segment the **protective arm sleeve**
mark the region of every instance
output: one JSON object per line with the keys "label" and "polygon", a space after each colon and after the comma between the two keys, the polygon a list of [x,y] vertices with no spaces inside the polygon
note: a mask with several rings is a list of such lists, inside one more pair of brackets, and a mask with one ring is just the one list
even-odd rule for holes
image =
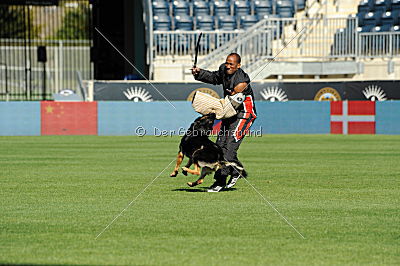
{"label": "protective arm sleeve", "polygon": [[211,84],[216,85],[222,84],[222,80],[221,69],[220,69],[217,71],[210,71],[201,69],[200,71],[195,77],[196,80]]}

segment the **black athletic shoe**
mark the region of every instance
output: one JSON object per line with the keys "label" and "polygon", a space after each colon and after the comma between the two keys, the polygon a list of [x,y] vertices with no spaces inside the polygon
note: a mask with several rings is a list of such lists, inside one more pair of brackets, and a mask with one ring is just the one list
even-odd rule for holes
{"label": "black athletic shoe", "polygon": [[232,176],[228,182],[228,185],[227,183],[226,188],[231,188],[235,185],[239,178],[239,176]]}
{"label": "black athletic shoe", "polygon": [[208,189],[207,192],[219,192],[225,187],[218,185],[217,186],[213,186]]}
{"label": "black athletic shoe", "polygon": [[212,186],[211,185],[207,191],[208,192],[220,192],[224,187],[224,185],[222,185],[217,182],[215,182]]}

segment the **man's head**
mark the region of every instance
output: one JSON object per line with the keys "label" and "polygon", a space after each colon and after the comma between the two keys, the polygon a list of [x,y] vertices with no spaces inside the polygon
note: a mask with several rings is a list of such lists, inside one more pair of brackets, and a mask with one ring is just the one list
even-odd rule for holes
{"label": "man's head", "polygon": [[226,59],[225,66],[226,73],[230,75],[233,74],[240,68],[241,64],[241,58],[239,54],[235,53],[232,53],[228,55]]}

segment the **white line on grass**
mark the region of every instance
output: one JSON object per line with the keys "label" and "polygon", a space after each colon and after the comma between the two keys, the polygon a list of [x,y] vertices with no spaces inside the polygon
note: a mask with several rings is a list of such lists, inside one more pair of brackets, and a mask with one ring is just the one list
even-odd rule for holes
{"label": "white line on grass", "polygon": [[133,202],[135,202],[142,193],[162,174],[171,164],[171,163],[176,160],[174,158],[156,177],[135,197],[118,215],[98,234],[95,238],[96,239],[106,231],[109,227],[109,226],[113,224],[115,220],[119,218],[123,213],[126,210],[131,206]]}
{"label": "white line on grass", "polygon": [[110,45],[126,60],[141,76],[148,81],[151,86],[170,104],[175,110],[176,108],[161,92],[144,76],[126,56],[116,47],[115,47],[109,39],[102,33],[100,31],[96,26],[95,29]]}

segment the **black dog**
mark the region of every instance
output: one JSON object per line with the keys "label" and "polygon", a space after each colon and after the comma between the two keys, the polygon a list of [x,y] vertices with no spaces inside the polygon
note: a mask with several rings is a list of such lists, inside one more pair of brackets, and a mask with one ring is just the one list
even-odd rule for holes
{"label": "black dog", "polygon": [[[205,176],[219,169],[224,166],[234,167],[238,171],[242,177],[246,177],[247,174],[243,167],[232,162],[228,162],[224,160],[222,148],[208,138],[212,131],[214,122],[216,115],[212,113],[198,118],[192,123],[190,127],[182,138],[179,147],[179,151],[177,157],[176,166],[170,176],[173,177],[177,176],[181,164],[185,155],[189,160],[186,166],[182,168],[182,172],[185,176],[188,173],[200,176],[198,180],[194,182],[188,182],[187,184],[192,187],[203,183]],[[193,170],[188,168],[194,163],[195,169]]]}

